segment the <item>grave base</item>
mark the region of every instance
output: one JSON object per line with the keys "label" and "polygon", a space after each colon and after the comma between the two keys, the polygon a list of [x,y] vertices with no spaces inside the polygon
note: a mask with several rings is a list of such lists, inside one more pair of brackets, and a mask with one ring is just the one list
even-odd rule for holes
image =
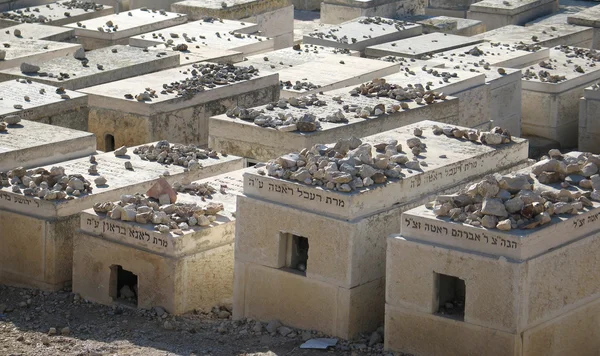
{"label": "grave base", "polygon": [[600,111],[600,99],[584,97],[580,99],[579,108],[579,133],[578,150],[586,152],[600,153],[600,142],[598,139],[598,135],[600,135],[600,119],[598,115]]}
{"label": "grave base", "polygon": [[450,9],[440,8],[426,7],[425,10],[425,15],[432,16],[442,16],[460,18],[466,19],[467,17],[467,9]]}
{"label": "grave base", "polygon": [[231,303],[233,272],[233,243],[178,258],[174,258],[107,240],[99,236],[93,236],[82,233],[76,233],[73,243],[73,292],[80,294],[84,299],[107,305],[117,304],[119,300],[110,296],[114,293],[116,282],[112,266],[119,266],[137,276],[137,307],[145,309],[160,306],[171,314],[178,315],[198,309],[209,311],[212,307]]}

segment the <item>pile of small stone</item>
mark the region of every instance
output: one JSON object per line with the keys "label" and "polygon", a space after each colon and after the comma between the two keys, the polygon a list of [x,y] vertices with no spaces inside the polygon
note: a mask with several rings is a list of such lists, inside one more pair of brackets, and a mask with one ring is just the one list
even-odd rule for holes
{"label": "pile of small stone", "polygon": [[190,170],[198,169],[202,167],[200,160],[205,160],[210,158],[219,159],[219,154],[215,151],[202,149],[192,144],[187,145],[181,144],[170,144],[167,140],[162,140],[153,145],[145,145],[139,146],[134,149],[133,153],[138,155],[143,160],[157,162],[166,165],[176,165],[188,168]]}
{"label": "pile of small stone", "polygon": [[438,136],[443,134],[449,137],[468,140],[472,142],[479,142],[486,145],[497,145],[510,143],[512,139],[510,132],[508,130],[498,127],[494,127],[490,132],[479,132],[479,130],[471,129],[464,129],[451,126],[447,126],[441,127],[434,125],[432,130],[434,135]]}
{"label": "pile of small stone", "polygon": [[[28,7],[23,9],[19,9],[12,11],[0,13],[0,18],[25,23],[45,23],[50,21],[48,18],[42,15],[34,14],[40,12],[38,8],[31,9]],[[52,10],[52,6],[62,7],[66,10],[78,9],[82,9],[86,11],[99,11],[103,9],[103,5],[90,1],[71,0],[67,1],[59,2],[55,4],[49,4],[45,6]],[[64,17],[70,17],[70,13],[68,11],[64,13]]]}
{"label": "pile of small stone", "polygon": [[34,196],[46,200],[70,200],[82,195],[92,193],[92,184],[81,175],[77,174],[65,174],[65,169],[60,166],[55,166],[49,171],[43,168],[38,168],[31,170],[27,170],[22,167],[15,168],[7,173],[0,173],[0,178],[3,187],[11,187],[13,193],[21,193],[27,196]]}
{"label": "pile of small stone", "polygon": [[[541,70],[536,73],[528,68],[522,75],[523,78],[527,80],[535,79],[544,82],[553,83],[558,83],[567,80],[566,76],[562,75],[552,75],[549,71],[545,70]],[[542,64],[548,66],[547,61]]]}
{"label": "pile of small stone", "polygon": [[[386,183],[390,179],[398,179],[404,176],[401,170],[406,169],[410,172],[418,169],[426,163],[418,161],[418,156],[427,146],[417,137],[413,137],[407,140],[406,144],[415,156],[411,159],[407,154],[402,152],[402,145],[396,140],[391,140],[373,145],[366,143],[355,137],[338,141],[333,147],[325,145],[318,144],[309,149],[305,148],[299,153],[290,153],[269,161],[266,165],[267,174],[274,177],[296,181],[311,185],[321,186],[328,189],[346,192],[373,185]],[[373,155],[373,147],[377,153]]]}
{"label": "pile of small stone", "polygon": [[554,48],[555,49],[565,53],[567,58],[575,58],[588,59],[594,62],[600,61],[600,51],[593,49],[589,49],[585,48],[575,47],[565,45],[561,45]]}
{"label": "pile of small stone", "polygon": [[[438,100],[445,100],[446,96],[444,93],[438,93],[431,90],[430,86],[434,84],[429,82],[424,86],[421,84],[409,84],[405,87],[398,84],[393,84],[389,83],[383,78],[378,78],[366,83],[361,84],[360,86],[349,91],[350,95],[355,96],[363,95],[369,97],[388,97],[400,101],[405,101],[399,106],[406,110],[409,107],[406,101],[413,100],[419,104],[425,103],[430,104]],[[392,106],[391,110],[394,110],[394,106]],[[398,111],[398,107],[395,111]],[[385,109],[381,111],[385,112]]]}
{"label": "pile of small stone", "polygon": [[[166,95],[176,93],[177,97],[190,98],[196,94],[204,91],[208,88],[213,88],[217,86],[230,84],[236,82],[250,80],[254,76],[258,76],[260,71],[252,66],[237,66],[230,64],[198,63],[191,64],[191,70],[184,71],[184,74],[190,74],[187,78],[167,84],[163,84],[163,89],[159,94]],[[136,99],[139,101],[144,102],[158,97],[157,91],[151,88],[147,88],[144,92],[139,94],[135,97],[131,94],[126,94],[124,98],[131,99]]]}
{"label": "pile of small stone", "polygon": [[151,223],[155,225],[155,229],[161,233],[167,233],[172,232],[178,235],[182,235],[187,230],[196,225],[205,227],[208,226],[217,219],[217,214],[224,209],[223,203],[210,202],[204,206],[200,206],[196,204],[175,203],[171,204],[169,200],[163,202],[148,197],[143,194],[136,194],[134,195],[122,195],[119,202],[114,203],[110,202],[96,203],[93,207],[97,213],[106,213],[110,219],[124,221],[131,221],[143,224]]}
{"label": "pile of small stone", "polygon": [[[343,44],[355,43],[359,40],[356,38],[351,38],[349,39],[347,35],[340,36],[338,33],[343,27],[334,27],[325,32],[316,30],[308,34],[309,36],[321,39],[331,39]],[[397,20],[389,19],[378,17],[368,17],[358,21],[358,23],[368,25],[385,25],[394,26],[396,30],[401,31],[405,29],[407,25],[414,25],[408,22]],[[371,35],[363,35],[363,38],[371,38]],[[372,27],[370,30],[372,31]]]}
{"label": "pile of small stone", "polygon": [[308,82],[304,78],[302,82],[298,80],[293,83],[291,81],[281,80],[280,81],[280,87],[281,89],[290,90],[302,91],[302,90],[306,91],[315,90],[321,88],[321,85],[317,85],[312,83],[313,82]]}
{"label": "pile of small stone", "polygon": [[[490,229],[495,228],[506,231],[513,229],[530,229],[550,223],[553,215],[575,215],[586,208],[593,208],[593,201],[600,201],[600,175],[598,174],[600,165],[600,156],[589,153],[576,153],[563,155],[557,150],[551,150],[548,157],[543,158],[531,167],[531,174],[536,177],[537,182],[528,174],[517,174],[506,176],[492,175],[456,194],[439,196],[435,202],[428,204],[436,216],[447,216],[453,220],[476,226],[482,226]],[[549,184],[560,184],[560,189],[547,189]],[[571,189],[577,186],[581,189]]]}

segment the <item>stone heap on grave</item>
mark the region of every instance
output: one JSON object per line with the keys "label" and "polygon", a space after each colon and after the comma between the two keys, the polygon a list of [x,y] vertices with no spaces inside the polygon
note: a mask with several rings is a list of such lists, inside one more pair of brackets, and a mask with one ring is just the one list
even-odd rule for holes
{"label": "stone heap on grave", "polygon": [[[337,146],[338,152],[353,148],[351,156],[358,155],[361,162],[370,162],[371,153],[381,164],[387,160],[383,150],[391,154],[401,145],[404,151],[417,153],[421,162],[409,161],[410,169],[403,168],[401,179],[387,178],[382,172],[364,163],[361,168],[364,180],[359,176],[352,180],[353,170],[348,163],[337,173],[333,173],[335,162],[327,163],[331,178],[338,183],[352,181],[357,188],[348,192],[349,184],[336,184],[330,181],[325,186],[305,184],[310,178],[304,173],[292,176],[302,182],[270,176],[281,172],[275,161],[287,166],[295,165],[310,151],[328,157],[328,146],[319,145],[303,150],[300,155],[290,154],[268,163],[262,174],[248,173],[244,174],[244,194],[238,197],[236,238],[233,319],[248,318],[264,321],[276,319],[293,327],[315,330],[346,339],[374,330],[382,324],[384,312],[385,256],[386,235],[401,227],[400,213],[425,202],[440,192],[449,191],[483,175],[517,167],[527,161],[527,141],[518,138],[511,143],[493,147],[432,133],[435,122],[425,121],[362,139],[362,145],[355,139],[342,140]],[[426,146],[426,152],[416,152],[417,139]],[[420,137],[413,136],[417,128],[423,130]],[[450,126],[447,134],[459,133]],[[367,183],[366,187],[359,188],[357,181]],[[305,172],[312,176],[312,164]],[[344,173],[348,168],[352,173]]]}
{"label": "stone heap on grave", "polygon": [[0,172],[7,172],[12,169],[19,167],[29,168],[78,158],[95,153],[96,149],[96,141],[94,135],[86,132],[63,128],[32,121],[15,119],[15,115],[7,114],[1,114],[0,123],[4,129],[0,133]]}
{"label": "stone heap on grave", "polygon": [[[587,158],[580,152],[571,152],[564,156],[552,149],[553,157],[565,161],[545,160],[512,176],[497,175],[472,185],[465,185],[466,194],[440,196],[431,211],[425,205],[405,212],[401,219],[401,234],[389,236],[387,244],[385,350],[416,354],[505,355],[524,356],[557,354],[595,355],[600,347],[600,331],[596,326],[600,313],[599,278],[597,272],[597,257],[600,250],[600,214],[597,191],[580,188],[581,182],[596,187],[598,174],[589,179],[591,165],[585,162],[600,162],[598,156]],[[463,206],[474,199],[483,203],[481,212],[469,213],[475,219],[470,223],[460,216]],[[450,206],[456,206],[453,217],[437,216]],[[558,171],[571,171],[563,183]],[[488,194],[484,199],[477,191]]]}
{"label": "stone heap on grave", "polygon": [[536,24],[526,27],[514,25],[504,26],[472,37],[494,42],[499,42],[504,44],[523,43],[529,45],[537,45],[550,48],[561,45],[566,45],[584,48],[600,48],[600,39],[594,37],[594,29],[589,27],[567,24]]}
{"label": "stone heap on grave", "polygon": [[245,58],[243,65],[251,65],[261,71],[272,72],[278,72],[285,69],[313,61],[333,57],[338,58],[338,62],[348,56],[359,57],[361,52],[308,44],[297,44],[295,46],[266,53],[249,56]]}
{"label": "stone heap on grave", "polygon": [[78,130],[87,131],[88,113],[88,98],[85,94],[68,90],[65,90],[41,83],[31,82],[22,79],[20,80],[12,80],[0,82],[0,116],[17,116],[22,119]]}
{"label": "stone heap on grave", "polygon": [[71,0],[67,1],[58,1],[42,5],[18,8],[6,11],[0,14],[0,28],[12,26],[22,23],[36,23],[57,26],[63,26],[69,24],[109,15],[114,14],[114,9],[110,6],[98,4],[91,1],[86,1]]}
{"label": "stone heap on grave", "polygon": [[74,31],[73,29],[57,26],[46,25],[26,23],[23,23],[1,29],[0,32],[0,41],[19,39],[42,40],[60,42],[67,42],[72,43],[76,42]]}
{"label": "stone heap on grave", "polygon": [[177,50],[191,57],[206,55],[214,50],[235,52],[247,55],[271,51],[274,47],[273,39],[256,34],[258,25],[251,23],[229,20],[221,20],[214,18],[206,18],[206,19],[187,23],[131,37],[128,44],[137,47],[145,47],[149,49],[157,48],[169,51]]}
{"label": "stone heap on grave", "polygon": [[[321,94],[298,98],[281,99],[277,102],[249,109],[237,107],[232,107],[226,114],[212,117],[209,121],[209,146],[256,161],[263,162],[290,152],[324,142],[334,142],[341,137],[372,135],[422,121],[426,117],[440,122],[451,124],[459,123],[459,100],[449,96],[445,97],[427,94],[424,88],[423,93],[426,98],[418,99],[409,94],[403,99],[399,97],[358,95],[361,89],[347,88]],[[375,83],[368,83],[367,87],[375,87],[383,80],[376,80]],[[393,85],[397,89],[395,82],[389,80],[382,86]],[[409,92],[414,91],[404,85],[405,90]],[[456,85],[452,83],[447,87]]]}
{"label": "stone heap on grave", "polygon": [[550,49],[549,59],[523,70],[522,89],[522,131],[525,136],[537,136],[553,141],[555,146],[567,148],[576,146],[578,142],[579,110],[579,102],[584,93],[584,89],[600,79],[600,69],[598,65],[600,61],[600,55],[597,51],[588,49],[564,46],[560,46]]}
{"label": "stone heap on grave", "polygon": [[129,38],[140,34],[179,25],[188,21],[186,15],[169,12],[162,10],[152,10],[144,8],[96,18],[66,25],[66,27],[75,29],[75,34],[82,45],[86,50],[91,50],[118,44],[129,45]]}
{"label": "stone heap on grave", "polygon": [[398,40],[410,38],[420,35],[422,32],[422,26],[414,23],[379,17],[366,17],[362,16],[339,25],[323,26],[303,36],[303,43],[359,51],[364,54],[366,48],[372,46]]}
{"label": "stone heap on grave", "polygon": [[483,0],[470,5],[467,17],[469,19],[479,20],[485,23],[488,31],[508,25],[523,25],[537,18],[549,15],[559,10],[559,1],[555,0],[517,0],[513,1],[499,0]]}
{"label": "stone heap on grave", "polygon": [[[134,145],[162,139],[178,142],[205,145],[208,139],[208,118],[225,112],[229,107],[237,105],[243,106],[260,105],[279,99],[279,83],[277,74],[264,74],[243,66],[221,65],[209,63],[198,63],[83,89],[80,91],[89,95],[89,131],[97,135],[99,149],[110,150],[106,143],[105,137],[114,138],[114,147],[125,145]],[[227,71],[227,75],[216,74],[223,71]]]}
{"label": "stone heap on grave", "polygon": [[[152,212],[154,222],[139,214],[132,221],[113,204],[107,204],[83,211],[81,215],[81,231],[74,236],[73,267],[73,292],[81,295],[84,299],[108,305],[126,301],[127,291],[120,291],[123,286],[123,270],[134,274],[136,278],[129,290],[135,291],[135,305],[140,308],[149,309],[155,306],[162,306],[168,313],[177,315],[199,309],[208,310],[219,305],[231,305],[234,270],[234,250],[236,198],[242,193],[244,173],[256,171],[255,167],[238,170],[193,182],[184,188],[174,185],[179,190],[175,204],[156,205]],[[164,228],[165,215],[159,213],[179,209],[185,209],[173,229]],[[122,196],[121,201],[136,201],[133,189],[129,194]],[[136,207],[138,211],[147,210],[140,200]],[[196,211],[187,216],[184,211]]]}
{"label": "stone heap on grave", "polygon": [[[35,196],[23,194],[28,192],[23,184],[18,184],[18,192],[10,184],[10,180],[3,177],[3,186],[0,190],[0,224],[2,228],[0,235],[0,283],[10,285],[49,290],[58,290],[70,283],[72,276],[73,248],[73,237],[80,226],[80,212],[90,208],[96,203],[117,200],[123,194],[148,190],[161,175],[171,184],[177,181],[188,182],[243,168],[243,159],[233,156],[223,156],[215,153],[204,159],[208,155],[190,147],[186,152],[197,152],[199,166],[195,165],[189,169],[175,164],[165,164],[143,158],[134,152],[135,148],[129,148],[127,154],[116,157],[113,152],[96,154],[93,161],[87,157],[63,162],[45,167],[32,176],[21,177],[22,171],[17,173],[21,182],[34,181],[39,188],[42,184],[38,179],[39,174],[50,181],[48,191],[39,193]],[[88,181],[93,189],[91,192],[79,190],[84,183],[74,182],[69,185],[71,193],[64,189],[59,193],[53,192],[56,188],[52,177],[60,176],[63,171],[67,175],[75,175]],[[67,196],[62,199],[52,199],[63,195]],[[159,147],[165,147],[164,140]],[[106,179],[103,183],[100,177]],[[35,173],[36,169],[30,171]]]}
{"label": "stone heap on grave", "polygon": [[390,0],[324,0],[321,5],[320,18],[320,22],[326,24],[339,24],[345,22],[350,21],[359,17],[377,17],[396,18],[403,15],[408,15],[423,14],[423,9],[426,5],[425,2],[417,0],[404,1]]}
{"label": "stone heap on grave", "polygon": [[3,45],[0,49],[0,56],[4,56],[3,60],[0,60],[0,70],[14,67],[18,67],[24,62],[29,64],[38,65],[48,60],[56,58],[70,56],[74,54],[81,46],[77,44],[39,40],[13,38],[1,40]]}
{"label": "stone heap on grave", "polygon": [[272,38],[274,43],[274,49],[280,49],[292,46],[293,42],[294,18],[294,9],[290,0],[237,0],[233,3],[227,3],[227,1],[213,0],[193,1],[183,1],[177,2],[171,5],[171,10],[175,12],[186,14],[190,21],[203,19],[208,16],[213,17],[232,20],[237,20],[257,24],[261,35]]}
{"label": "stone heap on grave", "polygon": [[585,89],[583,96],[580,100],[579,109],[579,126],[578,149],[582,151],[589,151],[595,153],[600,153],[600,144],[596,138],[597,135],[600,134],[600,116],[597,114],[600,113],[600,88],[597,82],[591,86]]}
{"label": "stone heap on grave", "polygon": [[73,56],[57,58],[40,63],[40,71],[35,73],[24,73],[17,67],[0,71],[0,80],[25,79],[71,90],[76,90],[154,72],[179,66],[180,62],[179,52],[170,51],[163,54],[156,52],[145,51],[139,48],[122,45],[116,45],[89,51]]}

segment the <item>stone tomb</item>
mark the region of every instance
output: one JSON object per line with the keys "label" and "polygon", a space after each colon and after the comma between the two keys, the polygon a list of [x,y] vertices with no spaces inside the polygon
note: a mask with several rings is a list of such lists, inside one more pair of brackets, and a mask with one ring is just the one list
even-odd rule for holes
{"label": "stone tomb", "polygon": [[29,168],[77,158],[96,153],[96,141],[94,135],[86,132],[56,127],[41,123],[25,120],[21,120],[18,124],[8,125],[6,132],[0,132],[0,172],[4,172],[17,167]]}
{"label": "stone tomb", "polygon": [[[92,183],[93,190],[91,194],[83,193],[71,200],[48,200],[12,192],[11,187],[5,187],[0,190],[0,238],[0,283],[4,284],[49,290],[59,290],[72,280],[72,269],[73,237],[80,226],[80,212],[92,207],[95,203],[118,200],[121,195],[147,191],[166,170],[170,174],[163,177],[171,184],[177,182],[192,181],[243,168],[243,160],[238,157],[230,156],[197,160],[202,164],[201,168],[189,170],[177,165],[168,165],[144,160],[138,155],[133,153],[133,148],[129,148],[128,155],[117,157],[111,152],[98,154],[95,158],[98,175],[91,175],[87,172],[91,164],[88,157],[56,164],[65,169],[65,174],[79,174]],[[106,184],[98,186],[94,182],[101,175],[107,179]],[[127,160],[133,165],[131,170],[124,168]],[[47,171],[51,171],[51,166],[46,166]]]}
{"label": "stone tomb", "polygon": [[471,36],[482,33],[486,31],[486,24],[481,21],[456,17],[442,16],[413,15],[415,16],[407,16],[400,19],[419,24],[423,27],[423,33],[425,34],[437,32],[453,34],[463,36]]}
{"label": "stone tomb", "polygon": [[40,66],[40,73],[22,73],[19,68],[12,68],[0,71],[0,80],[8,80],[18,78],[26,79],[72,90],[77,90],[118,80],[137,76],[179,66],[180,59],[178,53],[170,51],[163,55],[159,55],[155,52],[144,51],[140,48],[121,45],[117,45],[85,52],[85,59],[77,59],[72,56],[45,61]]}
{"label": "stone tomb", "polygon": [[570,14],[567,18],[568,25],[569,24],[594,28],[594,35],[593,35],[596,46],[592,48],[600,49],[600,5],[596,5],[574,14]]}
{"label": "stone tomb", "polygon": [[210,22],[202,20],[198,21],[190,22],[184,24],[131,37],[128,43],[132,46],[141,47],[149,47],[157,45],[165,45],[171,50],[180,46],[185,46],[182,52],[182,54],[188,51],[193,54],[195,48],[201,48],[205,47],[210,49],[227,50],[239,52],[248,55],[270,51],[274,49],[274,44],[273,40],[266,37],[249,34],[257,32],[257,24],[228,20],[221,21],[212,18]]}
{"label": "stone tomb", "polygon": [[[274,49],[280,49],[292,46],[293,42],[294,18],[294,9],[290,0],[237,0],[231,1],[211,0],[193,1],[183,1],[177,2],[171,5],[171,10],[175,12],[186,14],[190,20],[200,20],[207,16],[225,19],[243,21],[257,24],[261,35],[272,38],[274,42]],[[226,8],[222,4],[227,3]]]}
{"label": "stone tomb", "polygon": [[[393,139],[404,146],[413,136],[414,128],[424,129],[420,140],[427,145],[427,153],[423,152],[421,158],[428,162],[421,171],[407,170],[401,180],[391,179],[385,184],[377,184],[346,193],[278,178],[251,173],[244,174],[244,195],[238,197],[237,210],[233,319],[248,318],[264,321],[278,319],[284,324],[297,328],[315,330],[346,339],[353,338],[359,333],[372,331],[382,325],[384,312],[385,259],[386,237],[392,231],[400,229],[402,212],[423,203],[440,191],[450,191],[485,174],[513,168],[527,160],[527,141],[519,139],[509,144],[492,147],[432,134],[433,121],[424,121],[418,123],[364,138],[362,143],[377,144]],[[373,158],[377,154],[373,148]]]}
{"label": "stone tomb", "polygon": [[[249,73],[249,80],[237,80],[231,83],[224,79],[216,79],[221,84],[211,84],[212,88],[202,82],[211,78],[216,70],[226,68],[240,72],[249,70],[245,66],[219,66],[209,63],[199,63],[87,88],[80,91],[89,94],[89,131],[97,135],[99,150],[111,150],[122,145],[134,145],[164,139],[176,142],[206,145],[208,138],[208,118],[225,112],[229,107],[237,105],[249,107],[269,103],[279,98],[279,83],[277,74]],[[115,143],[112,147],[106,144],[107,140]],[[201,75],[202,71],[207,71],[213,74]]]}
{"label": "stone tomb", "polygon": [[303,43],[359,51],[363,53],[367,47],[417,36],[422,33],[422,27],[417,24],[385,18],[360,17],[351,21],[335,26],[326,26],[320,27],[309,33],[303,36]]}
{"label": "stone tomb", "polygon": [[[286,98],[303,96],[309,94],[344,88],[352,85],[356,85],[377,78],[397,73],[399,69],[399,65],[392,62],[379,61],[371,59],[350,56],[341,58],[338,56],[329,56],[323,58],[295,66],[282,69],[277,71],[282,86],[281,91],[281,97]],[[297,84],[298,81],[303,84]]]}
{"label": "stone tomb", "polygon": [[96,18],[80,22],[67,25],[67,27],[75,29],[75,33],[79,41],[86,50],[90,50],[118,44],[129,44],[129,37],[135,36],[140,34],[170,27],[185,23],[188,19],[185,15],[163,11],[147,10],[138,9]]}
{"label": "stone tomb", "polygon": [[35,6],[25,7],[5,12],[0,15],[0,28],[5,27],[13,26],[19,23],[38,23],[47,24],[55,26],[61,26],[94,18],[110,15],[114,13],[114,9],[110,6],[96,4],[91,1],[87,2],[83,1],[65,1],[61,0],[50,4]]}
{"label": "stone tomb", "polygon": [[[180,65],[185,65],[202,62],[224,63],[233,64],[241,62],[244,60],[244,53],[236,51],[219,49],[213,47],[193,46],[185,50],[179,52],[180,58]],[[155,45],[144,49],[157,53],[167,53],[174,50],[173,47],[162,44],[163,45]]]}
{"label": "stone tomb", "polygon": [[[15,39],[25,39],[42,40],[60,42],[68,42],[73,43],[75,40],[74,30],[68,28],[56,26],[26,23],[16,25],[4,28],[0,32],[0,41]],[[20,34],[18,37],[19,32],[20,30]]]}
{"label": "stone tomb", "polygon": [[549,49],[543,47],[522,45],[513,43],[509,44],[503,44],[499,42],[485,42],[463,47],[434,54],[431,59],[438,62],[441,61],[459,64],[476,64],[481,65],[488,64],[491,66],[514,68],[523,68],[538,63],[543,60],[548,59],[549,55]]}
{"label": "stone tomb", "polygon": [[243,65],[251,65],[261,71],[272,72],[277,72],[292,67],[317,60],[334,57],[338,59],[338,63],[347,56],[352,56],[359,57],[361,52],[339,49],[337,48],[303,44],[298,44],[297,47],[282,49],[266,53],[249,56],[244,59]]}
{"label": "stone tomb", "polygon": [[467,13],[467,18],[481,21],[485,23],[487,30],[491,30],[508,25],[523,25],[530,21],[556,12],[559,8],[559,4],[558,0],[514,0],[510,1],[502,0],[483,0],[470,5],[469,10]]}
{"label": "stone tomb", "polygon": [[67,90],[62,92],[55,87],[40,83],[31,82],[31,83],[9,80],[0,83],[0,117],[14,115],[18,116],[22,119],[74,129],[83,131],[87,131],[88,111],[87,105],[88,101],[87,95],[77,92]]}
{"label": "stone tomb", "polygon": [[[597,53],[594,60],[594,50],[590,50],[571,47],[557,47],[550,50],[550,59],[523,70],[522,91],[522,127],[523,135],[538,136],[555,141],[558,146],[567,148],[576,147],[579,122],[579,103],[585,88],[591,85],[600,78],[600,57]],[[540,77],[540,71],[547,76]],[[586,58],[588,53],[592,54],[590,58]]]}
{"label": "stone tomb", "polygon": [[596,138],[600,133],[600,89],[597,83],[584,90],[583,98],[580,99],[579,108],[579,124],[578,149],[582,151],[587,151],[595,153],[600,153],[600,143]]}
{"label": "stone tomb", "polygon": [[404,15],[422,14],[424,6],[426,6],[426,2],[418,0],[401,1],[393,0],[324,0],[321,5],[320,18],[320,22],[326,24],[338,24],[352,20],[358,17],[377,17],[395,18]]}
{"label": "stone tomb", "polygon": [[505,44],[510,44],[522,42],[529,45],[537,45],[550,48],[561,45],[566,45],[584,48],[600,48],[600,39],[594,38],[594,29],[589,27],[566,24],[536,24],[526,27],[514,25],[504,26],[472,37],[494,42],[499,42]]}
{"label": "stone tomb", "polygon": [[2,39],[3,47],[0,48],[0,52],[5,52],[5,56],[4,60],[0,60],[0,70],[14,67],[18,67],[24,62],[31,64],[38,65],[45,61],[56,58],[71,56],[82,46],[78,44],[38,40],[12,38],[10,39]]}
{"label": "stone tomb", "polygon": [[216,215],[217,220],[207,226],[191,226],[179,235],[171,231],[161,234],[152,223],[141,224],[134,221],[113,220],[104,213],[97,213],[92,208],[81,213],[81,232],[74,236],[73,267],[73,291],[87,300],[109,305],[123,301],[117,298],[120,284],[117,266],[134,274],[137,278],[135,286],[137,307],[147,309],[160,305],[171,314],[182,314],[197,309],[208,310],[217,305],[231,304],[233,281],[236,197],[243,192],[243,173],[255,171],[255,168],[246,168],[200,180],[194,183],[203,184],[207,183],[217,191],[207,198],[182,192],[177,195],[177,204],[193,204],[203,207],[208,203],[222,203],[225,209]]}
{"label": "stone tomb", "polygon": [[[318,99],[324,102],[325,106],[308,105],[308,109],[296,107],[287,104],[284,109],[275,104],[271,110],[266,110],[264,105],[253,109],[263,111],[268,115],[290,114],[298,118],[308,113],[322,119],[342,111],[347,122],[320,122],[320,129],[312,132],[302,132],[288,126],[266,127],[257,125],[253,121],[230,117],[226,114],[212,117],[209,121],[209,145],[215,149],[224,151],[256,161],[263,162],[286,153],[325,142],[334,142],[341,137],[372,135],[422,121],[425,118],[431,118],[443,123],[454,124],[458,123],[458,102],[456,98],[448,97],[444,100],[438,100],[428,105],[418,104],[413,101],[406,101],[407,108],[395,112],[387,110],[401,103],[397,100],[385,97],[371,98],[364,96],[353,96],[349,94],[350,88],[319,94]],[[384,106],[384,113],[379,114],[371,113],[366,117],[355,117],[357,113],[344,110],[344,106],[359,108],[368,107],[372,110],[380,104]],[[339,100],[333,100],[339,96]]]}
{"label": "stone tomb", "polygon": [[[490,126],[491,115],[490,110],[490,93],[491,87],[486,85],[486,78],[485,74],[470,71],[458,70],[451,68],[432,68],[425,66],[415,66],[411,68],[406,67],[398,73],[384,77],[389,83],[402,83],[402,85],[421,85],[434,91],[455,97],[459,99],[459,115],[457,123],[459,125],[474,128],[488,129]],[[434,59],[433,63],[437,64]]]}
{"label": "stone tomb", "polygon": [[[600,347],[600,329],[596,328],[600,314],[599,284],[597,269],[597,257],[600,252],[600,212],[598,203],[593,201],[593,207],[584,208],[575,215],[554,215],[550,223],[530,230],[515,229],[508,231],[478,227],[451,221],[447,218],[436,218],[432,211],[421,206],[404,213],[401,220],[401,234],[388,237],[386,277],[385,349],[415,354],[430,355],[438,354],[507,356],[562,355],[596,355]],[[549,190],[549,187],[535,180],[536,191]],[[577,187],[569,187],[573,194]],[[555,193],[561,189],[557,183]]]}
{"label": "stone tomb", "polygon": [[477,44],[484,41],[481,39],[476,39],[472,37],[467,37],[442,33],[431,33],[412,39],[413,38],[386,43],[368,47],[365,52],[367,57],[372,57],[395,56],[419,59],[425,59],[431,55],[453,49]]}

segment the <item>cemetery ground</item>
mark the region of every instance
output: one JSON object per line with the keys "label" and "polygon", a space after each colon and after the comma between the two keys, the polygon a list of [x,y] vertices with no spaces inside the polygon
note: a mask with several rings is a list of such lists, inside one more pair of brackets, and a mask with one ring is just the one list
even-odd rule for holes
{"label": "cemetery ground", "polygon": [[257,322],[251,321],[232,321],[228,310],[224,308],[198,312],[175,317],[167,314],[157,315],[165,311],[160,309],[150,310],[134,309],[127,306],[110,307],[84,301],[77,295],[67,291],[51,292],[0,286],[0,356],[16,355],[41,356],[66,355],[132,355],[154,356],[159,355],[240,355],[273,356],[302,355],[308,356],[327,355],[393,355],[382,351],[383,344],[379,342],[370,347],[368,343],[379,341],[373,334],[351,343],[340,340],[336,349],[327,351],[299,349],[300,345],[308,338],[324,337],[320,334],[284,327],[273,333],[268,333],[266,323],[261,324],[262,331],[258,332]]}

